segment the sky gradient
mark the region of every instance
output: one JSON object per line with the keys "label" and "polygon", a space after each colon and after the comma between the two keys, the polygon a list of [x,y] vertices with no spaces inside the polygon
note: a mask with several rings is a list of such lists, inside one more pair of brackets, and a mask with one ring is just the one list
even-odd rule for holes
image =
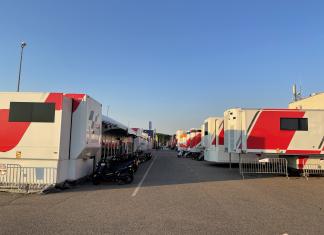
{"label": "sky gradient", "polygon": [[291,100],[291,87],[294,82],[301,87],[305,97],[313,92],[324,91],[324,1],[267,0],[244,1],[190,0],[145,0],[49,1],[9,1],[5,0],[0,2],[0,91],[16,91],[20,48],[19,43],[24,40],[28,43],[24,56],[21,91],[48,91],[86,93],[102,103],[104,107],[104,114],[109,104],[111,117],[131,127],[148,127],[148,120],[153,121],[153,126],[160,132],[173,133],[178,129],[188,129],[192,127],[199,127],[208,116],[221,116],[226,109],[236,107],[286,107]]}

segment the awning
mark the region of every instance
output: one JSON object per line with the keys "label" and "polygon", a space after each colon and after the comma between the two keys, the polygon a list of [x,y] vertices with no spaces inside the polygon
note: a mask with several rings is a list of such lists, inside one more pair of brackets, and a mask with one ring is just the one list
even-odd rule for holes
{"label": "awning", "polygon": [[127,136],[128,134],[128,127],[123,124],[109,117],[103,115],[102,118],[102,132],[106,134],[118,135],[119,137],[120,135]]}

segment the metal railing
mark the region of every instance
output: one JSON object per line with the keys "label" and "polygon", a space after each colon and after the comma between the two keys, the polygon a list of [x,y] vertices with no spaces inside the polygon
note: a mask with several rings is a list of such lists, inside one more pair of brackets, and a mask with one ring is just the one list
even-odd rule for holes
{"label": "metal railing", "polygon": [[288,163],[286,159],[282,158],[275,158],[253,159],[245,159],[241,157],[240,156],[239,166],[239,170],[241,175],[244,180],[244,174],[268,174],[285,175],[288,179]]}
{"label": "metal railing", "polygon": [[0,190],[12,191],[25,192],[32,192],[41,191],[46,188],[56,183],[57,175],[57,169],[48,167],[23,167],[17,164],[0,164]]}
{"label": "metal railing", "polygon": [[324,166],[319,163],[320,164],[307,164],[303,166],[303,173],[304,177],[308,180],[308,177],[311,175],[315,175],[319,176],[319,175],[323,176],[324,174]]}

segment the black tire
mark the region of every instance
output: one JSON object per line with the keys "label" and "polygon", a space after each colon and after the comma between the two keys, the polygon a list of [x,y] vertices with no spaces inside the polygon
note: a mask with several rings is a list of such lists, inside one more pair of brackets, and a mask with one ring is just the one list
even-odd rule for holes
{"label": "black tire", "polygon": [[127,175],[123,176],[123,179],[119,179],[118,182],[119,185],[129,184],[132,183],[134,178],[133,175]]}
{"label": "black tire", "polygon": [[133,168],[134,173],[137,172],[138,168],[138,166],[134,165]]}
{"label": "black tire", "polygon": [[132,183],[134,179],[133,175],[129,175],[126,179],[126,182],[124,183],[128,184]]}

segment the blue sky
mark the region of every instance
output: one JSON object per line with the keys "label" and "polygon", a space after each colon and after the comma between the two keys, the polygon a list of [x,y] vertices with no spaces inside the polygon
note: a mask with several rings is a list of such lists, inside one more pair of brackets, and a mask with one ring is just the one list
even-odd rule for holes
{"label": "blue sky", "polygon": [[181,128],[199,127],[207,116],[221,115],[226,108],[239,107],[286,107],[291,99],[291,84],[296,83],[301,87],[304,95],[324,90],[324,1],[270,0],[266,1],[258,0],[226,0],[222,1],[212,0],[136,0],[68,1],[25,1],[3,0],[0,4],[0,91],[15,91],[18,69],[20,41],[25,40],[28,44],[25,50],[21,87],[22,91],[56,91],[82,93],[87,93],[102,103],[104,107],[110,105],[110,115],[123,123],[138,127],[147,127],[150,119],[159,132],[172,133]]}

